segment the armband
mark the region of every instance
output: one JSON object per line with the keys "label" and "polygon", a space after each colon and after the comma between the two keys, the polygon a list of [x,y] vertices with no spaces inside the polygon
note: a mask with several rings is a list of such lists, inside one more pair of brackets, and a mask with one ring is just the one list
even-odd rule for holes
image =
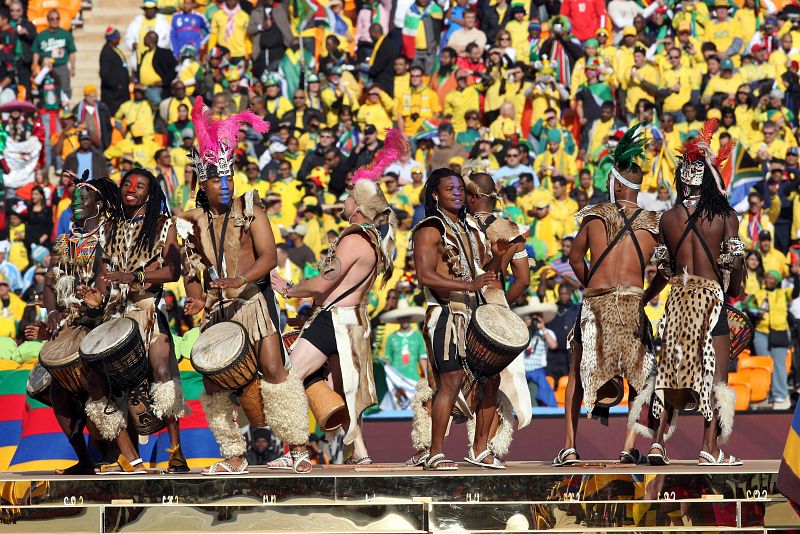
{"label": "armband", "polygon": [[523,250],[516,253],[512,256],[512,260],[527,259],[528,259],[529,256],[527,250]]}

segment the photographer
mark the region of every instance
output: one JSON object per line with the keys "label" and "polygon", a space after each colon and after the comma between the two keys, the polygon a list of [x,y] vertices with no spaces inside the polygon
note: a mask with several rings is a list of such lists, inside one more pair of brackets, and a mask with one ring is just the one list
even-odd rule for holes
{"label": "photographer", "polygon": [[544,326],[544,314],[548,314],[548,319],[552,319],[555,315],[556,307],[552,304],[532,303],[514,310],[522,317],[529,329],[530,337],[529,345],[524,352],[525,375],[532,402],[541,406],[555,407],[557,404],[553,390],[546,378],[547,353],[548,349],[557,349],[558,343],[554,332]]}

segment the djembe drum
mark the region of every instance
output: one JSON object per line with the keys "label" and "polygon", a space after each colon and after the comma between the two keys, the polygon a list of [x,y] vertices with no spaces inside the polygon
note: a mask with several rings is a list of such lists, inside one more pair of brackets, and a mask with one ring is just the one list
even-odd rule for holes
{"label": "djembe drum", "polygon": [[253,426],[258,427],[266,426],[262,397],[258,377],[258,363],[257,356],[251,345],[246,331],[242,325],[232,320],[217,323],[202,331],[191,351],[190,359],[193,367],[206,378],[223,389],[236,392],[240,405]]}
{"label": "djembe drum", "polygon": [[476,381],[480,382],[486,379],[497,375],[527,348],[530,339],[528,329],[523,320],[515,313],[508,308],[497,304],[483,304],[476,309],[473,315],[467,331],[466,342],[466,363],[469,371]]}
{"label": "djembe drum", "polygon": [[30,371],[26,387],[27,395],[41,403],[52,407],[49,392],[52,378],[50,373],[38,362]]}
{"label": "djembe drum", "polygon": [[81,357],[89,366],[108,378],[113,388],[119,391],[124,391],[138,386],[148,378],[149,363],[138,324],[132,319],[124,317],[110,320],[98,326],[88,333],[80,344],[79,352]]}
{"label": "djembe drum", "polygon": [[143,380],[140,384],[129,390],[127,397],[127,402],[130,415],[138,434],[142,436],[147,436],[155,433],[166,427],[167,423],[165,419],[156,417],[154,410],[154,401],[150,392],[150,385],[148,380]]}
{"label": "djembe drum", "polygon": [[[326,384],[322,377],[318,377],[304,384],[310,408],[319,426],[323,431],[328,432],[336,430],[345,424],[349,417],[346,404],[343,398]],[[288,353],[302,332],[301,330],[286,331],[282,336],[282,341]]]}
{"label": "djembe drum", "polygon": [[87,335],[88,330],[83,327],[69,327],[61,329],[56,338],[43,344],[40,354],[40,364],[67,390],[74,394],[79,394],[87,391],[88,369],[86,364],[81,358],[79,352],[80,345]]}
{"label": "djembe drum", "polygon": [[749,347],[753,340],[754,334],[753,324],[745,313],[727,304],[726,304],[723,311],[727,316],[728,323],[730,331],[730,359],[733,360],[747,348]]}

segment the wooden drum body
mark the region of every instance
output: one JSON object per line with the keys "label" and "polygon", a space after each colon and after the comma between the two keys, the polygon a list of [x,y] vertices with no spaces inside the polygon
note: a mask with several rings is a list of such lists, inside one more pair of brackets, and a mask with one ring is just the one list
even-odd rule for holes
{"label": "wooden drum body", "polygon": [[87,391],[88,383],[88,369],[86,364],[81,358],[79,352],[80,345],[87,335],[87,329],[80,327],[69,327],[61,330],[55,339],[45,342],[40,353],[40,363],[52,376],[56,380],[67,390],[74,394],[79,394]]}
{"label": "wooden drum body", "polygon": [[251,424],[257,427],[266,427],[261,391],[258,378],[258,361],[245,329],[241,324],[231,321],[217,323],[202,331],[194,345],[190,355],[192,366],[207,379],[223,389],[235,391],[241,406]]}
{"label": "wooden drum body", "polygon": [[511,363],[529,344],[529,334],[528,329],[523,320],[515,313],[506,307],[494,304],[485,304],[478,307],[473,314],[467,333],[466,341],[467,353],[467,364],[476,379],[487,378],[497,375]]}
{"label": "wooden drum body", "polygon": [[148,378],[148,372],[149,364],[138,324],[132,319],[124,317],[110,320],[100,325],[87,334],[80,344],[80,356],[91,367],[108,378],[113,387],[120,390],[135,388]]}
{"label": "wooden drum body", "polygon": [[28,396],[48,406],[52,406],[49,390],[52,378],[50,373],[38,362],[30,371],[26,388]]}
{"label": "wooden drum body", "polygon": [[151,394],[148,381],[144,380],[137,386],[131,389],[127,397],[129,413],[133,420],[134,425],[139,435],[145,436],[153,434],[166,427],[166,419],[156,417],[154,410],[154,401]]}

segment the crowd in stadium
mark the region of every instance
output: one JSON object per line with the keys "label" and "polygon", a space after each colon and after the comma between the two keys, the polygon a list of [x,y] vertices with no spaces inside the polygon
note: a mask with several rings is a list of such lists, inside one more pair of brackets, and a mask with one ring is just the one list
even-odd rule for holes
{"label": "crowd in stadium", "polygon": [[[0,113],[4,210],[0,215],[0,359],[23,361],[36,356],[36,343],[23,343],[25,326],[44,316],[39,303],[51,243],[69,228],[75,176],[119,178],[135,165],[154,172],[175,214],[194,207],[189,151],[195,139],[190,113],[198,95],[221,117],[249,108],[272,124],[267,135],[242,128],[234,176],[236,195],[256,189],[273,228],[281,277],[294,282],[318,274],[317,261],[347,222],[339,218],[349,173],[371,161],[389,127],[396,126],[412,141],[413,151],[387,170],[381,185],[400,222],[394,275],[387,285],[371,292],[374,358],[416,383],[426,351],[417,323],[423,301],[406,241],[412,226],[424,216],[421,198],[427,175],[441,166],[458,170],[469,157],[487,163],[498,189],[497,213],[529,228],[527,247],[533,262],[530,288],[514,306],[540,301],[557,304],[555,313],[529,317],[531,344],[524,361],[539,405],[555,405],[560,381],[570,364],[567,336],[576,319],[581,289],[567,261],[579,223],[573,216],[585,205],[606,201],[612,148],[630,125],[643,122],[650,140],[639,204],[662,212],[675,202],[676,147],[699,131],[705,119],[718,119],[718,143],[738,144],[724,173],[732,204],[741,215],[739,236],[748,246],[746,296],[739,304],[752,318],[758,331],[750,354],[773,357],[771,394],[761,405],[786,410],[798,385],[796,341],[800,338],[800,301],[790,289],[800,286],[800,172],[797,131],[800,102],[800,6],[788,0],[531,0],[385,0],[357,2],[353,0],[226,0],[202,4],[189,0],[144,0],[141,14],[124,26],[107,28],[104,44],[97,43],[100,86],[73,87],[77,47],[55,9],[47,13],[47,25],[36,28],[27,18],[23,1],[13,0],[0,7]],[[163,301],[174,337],[184,336],[196,325],[182,312],[183,286],[171,283]],[[302,299],[281,300],[282,324],[310,308]],[[662,314],[668,288],[645,309],[655,329]],[[395,391],[384,407],[406,407],[414,391]],[[402,308],[393,322],[381,322],[381,314]],[[535,379],[541,368],[552,381]]]}

